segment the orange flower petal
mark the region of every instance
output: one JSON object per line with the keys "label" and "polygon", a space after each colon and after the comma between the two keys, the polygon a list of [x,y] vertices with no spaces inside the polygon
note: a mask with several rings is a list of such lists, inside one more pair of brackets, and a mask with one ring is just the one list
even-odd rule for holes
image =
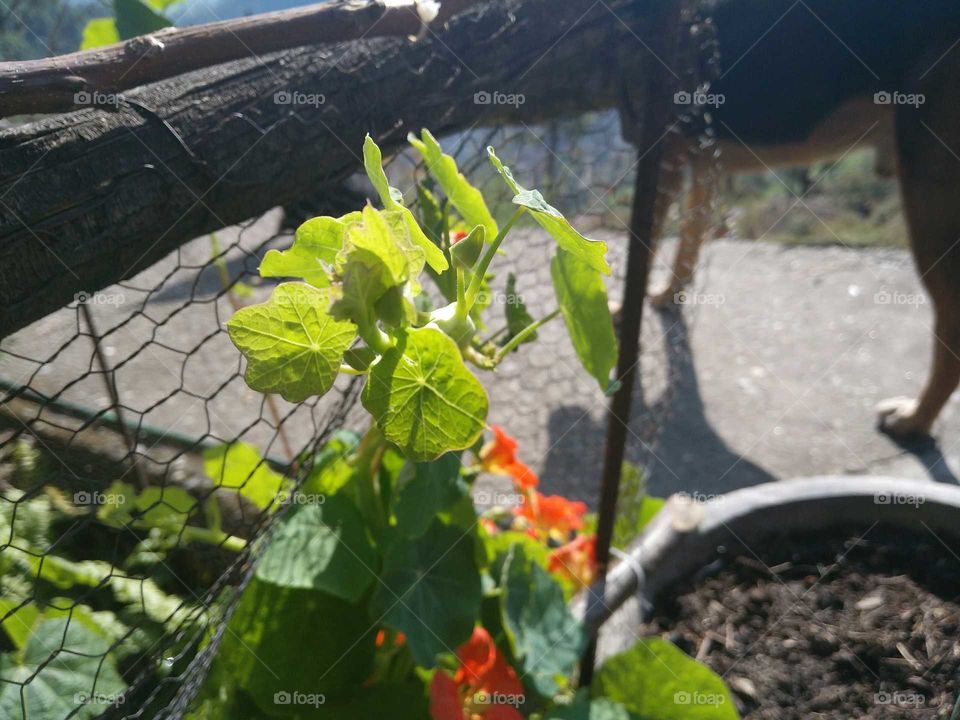
{"label": "orange flower petal", "polygon": [[439,670],[434,674],[431,684],[429,709],[432,720],[466,720],[457,684],[453,678],[443,671]]}

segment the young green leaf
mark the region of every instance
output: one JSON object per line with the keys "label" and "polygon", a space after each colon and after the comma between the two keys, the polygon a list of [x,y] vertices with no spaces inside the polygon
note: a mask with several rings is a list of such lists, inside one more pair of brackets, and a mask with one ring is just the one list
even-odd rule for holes
{"label": "young green leaf", "polygon": [[610,373],[617,361],[617,343],[611,314],[608,306],[606,289],[602,278],[592,267],[560,247],[551,263],[551,274],[557,300],[565,320],[572,344],[583,366],[598,382],[602,390],[606,390],[609,383]]}
{"label": "young green leaf", "polygon": [[655,718],[662,720],[738,720],[738,715],[728,689],[721,678],[708,668],[689,657],[671,643],[659,637],[650,637],[641,640],[629,650],[609,658],[598,671],[592,686],[593,694],[622,704],[630,712],[642,718]]}
{"label": "young green leaf", "polygon": [[390,291],[416,280],[423,268],[424,255],[420,247],[412,243],[402,216],[394,211],[378,211],[368,205],[362,212],[362,223],[352,225],[347,231],[343,247],[336,260],[336,268],[342,279],[341,294],[330,310],[337,319],[348,319],[363,327],[371,325],[377,318],[376,303]]}
{"label": "young green leaf", "polygon": [[[535,322],[534,318],[529,313],[521,297],[516,291],[516,276],[511,272],[507,278],[505,311],[507,326],[507,333],[499,344],[504,345],[526,328]],[[536,341],[538,336],[535,331],[523,340],[522,344]]]}
{"label": "young green leaf", "polygon": [[358,602],[375,578],[376,553],[367,536],[362,518],[352,502],[343,494],[326,497],[322,503],[299,504],[283,518],[279,529],[269,545],[257,568],[257,578],[284,587],[320,590],[350,602]]}
{"label": "young green leaf", "polygon": [[98,716],[112,703],[122,704],[126,684],[118,673],[113,659],[109,654],[110,644],[70,617],[43,620],[35,626],[19,659],[11,653],[0,656],[0,713],[2,718],[78,718],[85,720]]}
{"label": "young green leaf", "polygon": [[471,185],[463,174],[459,172],[455,159],[451,156],[443,153],[440,145],[434,137],[427,129],[422,129],[422,141],[412,133],[408,137],[409,142],[416,148],[423,158],[429,172],[434,176],[450,202],[457,210],[469,226],[483,225],[487,237],[492,239],[498,235],[498,227],[490,212],[480,191]]}
{"label": "young green leaf", "polygon": [[397,345],[389,350],[372,366],[361,396],[362,404],[374,417],[387,438],[398,446],[409,459],[419,462],[430,461],[448,451],[469,448],[479,438],[486,424],[488,401],[485,389],[465,365],[456,343],[437,328],[427,327],[405,332],[399,337]]}
{"label": "young green leaf", "polygon": [[252,389],[265,393],[278,393],[289,402],[298,403],[311,396],[321,396],[331,388],[337,376],[345,352],[356,339],[357,329],[353,323],[335,320],[328,312],[330,293],[301,283],[285,283],[277,286],[268,302],[243,308],[233,315],[227,323],[228,335],[247,360],[246,382]]}
{"label": "young green leaf", "polygon": [[476,264],[482,253],[486,235],[486,231],[482,225],[477,225],[462,239],[451,246],[450,253],[452,259],[456,265],[466,270],[468,270]]}
{"label": "young green leaf", "polygon": [[410,210],[404,206],[402,193],[390,186],[382,165],[382,153],[371,137],[367,135],[365,139],[363,151],[365,169],[370,180],[381,199],[385,209],[401,212],[412,241],[424,251],[427,264],[438,273],[447,270],[449,265],[443,253],[424,233]]}
{"label": "young green leaf", "polygon": [[382,616],[385,624],[406,634],[411,653],[418,665],[429,669],[435,665],[437,655],[449,652],[470,637],[481,604],[481,583],[474,557],[474,543],[472,537],[460,529],[434,521],[429,530],[419,539],[398,539],[390,547],[385,558],[381,581],[371,601],[371,614],[375,617]]}
{"label": "young green leaf", "polygon": [[514,203],[528,209],[535,220],[539,224],[556,240],[559,246],[574,255],[597,271],[609,275],[611,269],[605,258],[607,247],[605,243],[588,239],[575,230],[559,211],[547,203],[538,190],[527,190],[516,182],[509,168],[503,165],[492,148],[488,148],[488,154],[494,167],[515,194]]}
{"label": "young green leaf", "polygon": [[228,445],[222,445],[207,449],[203,453],[205,474],[214,482],[216,488],[235,490],[262,509],[276,504],[277,496],[287,483],[285,478],[271,469],[254,446],[247,443],[238,442]]}
{"label": "young green leaf", "polygon": [[585,640],[584,628],[572,615],[566,603],[561,587],[544,568],[527,558],[523,546],[517,545],[512,550],[503,568],[501,584],[504,590],[502,605],[503,622],[517,657],[521,659],[526,676],[541,695],[551,697],[559,691],[572,674],[581,654]]}
{"label": "young green leaf", "polygon": [[[332,264],[343,244],[344,236],[349,225],[344,220],[331,217],[317,217],[306,221],[297,229],[292,247],[284,251],[273,249],[267,252],[260,266],[259,270],[261,277],[294,277],[302,279],[316,287],[321,288],[330,286],[329,272],[323,263]],[[350,213],[355,218],[359,218],[360,213]]]}

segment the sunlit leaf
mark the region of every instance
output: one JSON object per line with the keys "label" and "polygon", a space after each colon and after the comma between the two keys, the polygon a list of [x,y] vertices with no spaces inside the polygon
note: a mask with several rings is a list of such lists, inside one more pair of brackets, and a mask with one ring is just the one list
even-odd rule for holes
{"label": "sunlit leaf", "polygon": [[649,637],[640,641],[629,650],[613,656],[606,660],[597,673],[592,686],[592,694],[620,703],[641,720],[737,720],[738,716],[731,696],[723,680],[707,667],[689,657],[670,642],[658,637]]}
{"label": "sunlit leaf", "polygon": [[206,449],[203,454],[205,472],[218,489],[236,490],[260,508],[265,508],[275,503],[278,494],[284,488],[286,481],[282,475],[272,470],[254,446],[247,443],[238,442]]}
{"label": "sunlit leaf", "polygon": [[509,168],[503,165],[492,149],[488,148],[489,157],[496,170],[515,194],[514,203],[528,209],[535,220],[539,224],[556,240],[560,247],[577,257],[595,270],[610,275],[611,269],[605,258],[607,247],[605,243],[588,239],[575,230],[559,211],[547,203],[538,190],[527,190],[516,182]]}
{"label": "sunlit leaf", "polygon": [[595,269],[564,249],[559,248],[551,263],[551,274],[557,300],[565,320],[571,342],[583,366],[598,382],[603,391],[608,387],[610,374],[617,361],[617,343],[603,279]]}
{"label": "sunlit leaf", "polygon": [[428,531],[419,539],[398,539],[391,546],[385,558],[381,581],[371,601],[371,612],[374,617],[383,616],[384,624],[405,633],[410,650],[418,665],[429,668],[434,666],[437,655],[449,652],[470,637],[480,608],[481,596],[480,578],[474,561],[474,544],[470,535],[459,528],[445,525],[435,521]]}
{"label": "sunlit leaf", "polygon": [[422,140],[411,133],[408,137],[409,142],[420,152],[428,170],[435,178],[450,202],[458,211],[468,226],[483,226],[488,239],[491,240],[498,235],[498,227],[490,212],[480,191],[473,187],[459,170],[453,157],[443,153],[440,145],[434,137],[427,129],[422,129]]}
{"label": "sunlit leaf", "polygon": [[297,505],[284,517],[257,568],[257,578],[279,586],[306,589],[311,588],[323,591],[350,602],[357,602],[375,579],[376,554],[366,534],[362,517],[347,497],[341,494],[323,498],[322,502]]}
{"label": "sunlit leaf", "polygon": [[409,231],[411,240],[422,248],[425,254],[427,264],[436,272],[444,272],[449,266],[443,253],[424,233],[410,210],[404,206],[402,194],[397,190],[391,187],[382,166],[382,153],[369,134],[365,139],[363,151],[365,169],[370,180],[381,199],[385,209],[401,212]]}
{"label": "sunlit leaf", "polygon": [[316,287],[321,288],[329,286],[329,271],[323,263],[332,264],[341,248],[348,225],[341,219],[323,216],[307,220],[296,231],[293,245],[290,249],[283,251],[273,249],[267,252],[259,269],[260,275],[264,277],[294,277],[302,279]]}
{"label": "sunlit leaf", "polygon": [[448,451],[468,448],[476,442],[485,427],[488,401],[485,389],[465,365],[455,342],[439,330],[428,327],[406,332],[399,337],[397,345],[384,354],[372,367],[361,397],[363,405],[374,417],[388,439],[414,461],[430,461]]}
{"label": "sunlit leaf", "polygon": [[120,36],[118,32],[114,18],[98,18],[88,21],[83,30],[80,50],[86,50],[113,44],[120,41]]}
{"label": "sunlit leaf", "polygon": [[[377,303],[394,289],[402,294],[402,287],[409,282],[415,283],[424,265],[423,249],[411,242],[409,233],[401,215],[395,211],[379,211],[368,205],[362,212],[362,222],[350,225],[344,239],[344,245],[336,259],[336,269],[342,280],[340,296],[331,308],[332,314],[339,319],[349,319],[361,326],[371,325],[377,317]],[[402,299],[395,296],[394,300],[399,303]]]}
{"label": "sunlit leaf", "polygon": [[337,376],[345,352],[356,338],[356,326],[349,322],[336,320],[328,313],[329,293],[301,283],[286,283],[277,286],[268,302],[243,308],[233,315],[227,323],[228,335],[247,360],[246,382],[252,389],[265,393],[278,393],[289,402],[298,403],[312,396],[321,396],[331,388]]}

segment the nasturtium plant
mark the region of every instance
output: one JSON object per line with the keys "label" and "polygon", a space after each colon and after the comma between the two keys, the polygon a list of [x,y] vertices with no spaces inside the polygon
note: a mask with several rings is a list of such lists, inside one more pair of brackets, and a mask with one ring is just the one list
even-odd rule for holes
{"label": "nasturtium plant", "polygon": [[[339,218],[311,218],[297,230],[292,248],[267,252],[260,269],[265,277],[292,277],[301,281],[278,284],[268,302],[240,309],[226,324],[231,338],[247,359],[246,379],[251,388],[296,402],[328,393],[339,373],[366,375],[362,399],[387,439],[413,461],[424,462],[474,445],[486,425],[488,403],[485,391],[467,364],[489,371],[520,345],[533,340],[539,327],[560,313],[565,317],[575,349],[587,370],[605,390],[617,348],[601,273],[609,273],[604,244],[585,238],[535,191],[521,188],[491,150],[490,160],[516,195],[514,215],[502,227],[494,220],[484,200],[427,130],[412,139],[445,196],[443,205],[425,188],[418,194],[429,201],[428,236],[383,171],[381,151],[369,136],[363,144],[364,167],[384,209],[368,206]],[[488,270],[511,228],[526,213],[555,237],[558,247],[553,278],[560,307],[540,320],[534,320],[522,304],[508,305],[509,337],[499,344],[478,338],[478,313],[487,298]],[[450,303],[429,311],[417,300],[422,292],[420,276],[428,267]]]}
{"label": "nasturtium plant", "polygon": [[[244,445],[208,452],[207,473],[222,486],[236,489],[261,508],[273,487],[285,496],[270,543],[266,543],[249,589],[244,593],[200,701],[202,719],[247,717],[251,701],[263,717],[412,718],[438,720],[517,720],[533,716],[544,719],[633,720],[626,702],[575,692],[576,666],[585,645],[585,630],[567,606],[572,595],[593,583],[596,573],[595,538],[584,503],[538,492],[538,474],[518,456],[518,442],[490,420],[490,400],[477,374],[529,351],[543,325],[562,315],[578,359],[603,392],[609,388],[617,347],[603,275],[610,273],[605,244],[585,238],[535,190],[523,189],[490,149],[488,158],[513,194],[512,215],[498,223],[485,200],[429,131],[409,137],[433,180],[417,182],[418,215],[405,205],[403,194],[389,184],[378,145],[368,136],[363,145],[364,168],[380,201],[339,217],[316,217],[300,226],[289,250],[271,249],[262,260],[261,276],[283,279],[266,302],[237,310],[226,328],[245,359],[249,387],[296,403],[326,394],[342,374],[363,384],[359,397],[371,423],[361,436],[338,433],[311,457],[296,458],[308,475],[299,489],[291,486]],[[506,328],[482,338],[495,280],[490,271],[495,256],[508,252],[507,237],[522,217],[529,216],[556,240],[551,267],[557,306],[538,319],[520,299],[513,275],[506,280]],[[478,515],[470,487],[481,472],[509,477],[516,504],[506,509],[495,504]],[[277,706],[274,696],[328,694],[321,708]],[[403,707],[382,708],[381,697],[404,698]]]}

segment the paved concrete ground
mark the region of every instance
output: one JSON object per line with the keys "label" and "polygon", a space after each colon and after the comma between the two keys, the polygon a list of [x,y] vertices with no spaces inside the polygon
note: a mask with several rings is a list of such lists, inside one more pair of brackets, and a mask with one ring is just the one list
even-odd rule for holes
{"label": "paved concrete ground", "polygon": [[[928,367],[931,320],[907,254],[891,251],[779,246],[720,240],[708,246],[687,308],[661,313],[648,310],[644,332],[643,387],[637,394],[628,456],[635,462],[648,463],[650,491],[661,495],[680,490],[712,494],[769,480],[825,473],[873,473],[953,480],[960,467],[957,402],[951,403],[939,427],[942,452],[930,448],[919,457],[908,454],[874,431],[874,403],[887,396],[917,393]],[[103,342],[110,360],[120,366],[117,377],[124,404],[151,425],[227,440],[241,437],[281,454],[260,399],[238,378],[239,357],[221,329],[231,310],[223,300],[214,301],[220,284],[213,269],[200,270],[211,256],[207,238],[196,240],[123,287],[106,290],[103,296],[122,295],[123,303],[102,302],[93,306],[101,331],[119,325]],[[541,473],[544,489],[593,501],[600,470],[607,400],[578,364],[559,320],[544,328],[538,345],[524,347],[492,375],[482,376],[491,394],[491,422],[500,423],[520,439],[521,457]],[[70,384],[63,397],[100,409],[109,405],[101,379],[94,375],[70,386],[92,363],[90,340],[77,333],[77,312],[67,308],[4,341],[0,365],[0,376],[51,394]],[[502,291],[508,269],[517,272],[519,289],[535,317],[554,308],[547,262],[553,245],[541,232],[529,230],[509,239],[509,257],[497,259],[495,289]],[[230,273],[255,270],[266,240],[274,235],[278,219],[274,213],[242,233],[220,233],[221,246],[238,243],[228,256]],[[305,442],[324,417],[321,411],[302,409],[287,430],[295,445]],[[615,271],[624,268],[622,233],[593,233],[609,242]],[[501,314],[503,297],[497,297],[492,313]],[[255,299],[267,296],[268,286],[255,290]],[[492,478],[483,487],[504,487]],[[23,359],[53,359],[44,365]],[[123,324],[145,299],[146,306]],[[284,414],[295,409],[280,402]]]}

